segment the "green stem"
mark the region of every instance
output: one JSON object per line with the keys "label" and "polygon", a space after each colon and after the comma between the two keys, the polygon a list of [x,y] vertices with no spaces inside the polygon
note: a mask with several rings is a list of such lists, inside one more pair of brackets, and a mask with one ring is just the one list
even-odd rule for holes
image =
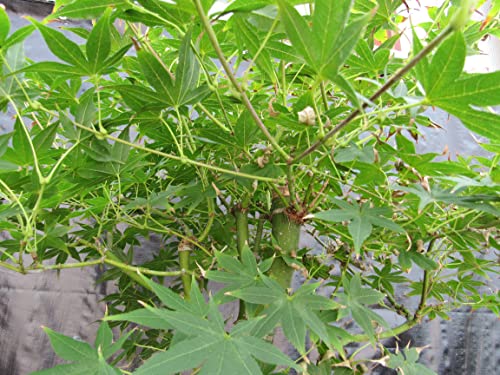
{"label": "green stem", "polygon": [[201,109],[202,111],[210,120],[224,131],[226,132],[230,132],[230,130],[219,120],[213,115],[210,112],[203,104],[200,103],[196,103],[197,107]]}
{"label": "green stem", "polygon": [[179,155],[182,159],[184,156],[184,154],[183,149],[179,143],[176,136],[172,130],[169,125],[163,117],[163,115],[160,115],[160,119],[162,123],[168,131],[174,142],[176,146],[179,153]]}
{"label": "green stem", "polygon": [[190,256],[193,249],[192,244],[184,240],[179,243],[178,249],[179,257],[179,264],[181,268],[181,280],[183,285],[184,293],[184,297],[187,301],[190,299],[191,285],[192,281],[190,273]]}
{"label": "green stem", "polygon": [[282,105],[286,107],[287,106],[287,102],[288,90],[286,78],[286,68],[285,64],[282,59],[280,62],[281,81],[280,88],[282,99]]}
{"label": "green stem", "polygon": [[[248,217],[247,210],[248,210],[246,202],[245,203],[239,204],[234,208],[234,214],[236,221],[237,247],[238,252],[240,260],[242,259],[242,253],[245,246],[248,246],[249,240],[249,234]],[[239,305],[238,320],[242,320],[245,319],[246,313],[246,308],[244,300],[240,300]]]}
{"label": "green stem", "polygon": [[274,278],[285,288],[289,288],[291,284],[291,279],[293,275],[294,269],[288,266],[282,256],[293,257],[294,257],[298,247],[300,237],[301,225],[298,221],[293,218],[293,213],[289,211],[289,208],[283,206],[280,199],[275,199],[273,203],[273,212],[271,221],[272,225],[272,234],[276,241],[280,249],[281,255],[276,258],[273,263],[270,270],[270,276]]}
{"label": "green stem", "polygon": [[[422,288],[421,295],[419,304],[416,311],[415,310],[414,318],[415,320],[420,321],[422,313],[425,307],[427,299],[429,293],[430,279],[430,273],[426,270],[425,269],[423,275]],[[430,252],[436,240],[434,237],[429,243],[426,253]]]}
{"label": "green stem", "polygon": [[[182,275],[182,271],[156,271],[141,267],[131,266],[117,260],[116,256],[112,255],[108,252],[107,252],[104,258],[90,261],[71,263],[67,263],[51,265],[46,265],[38,264],[26,268],[26,271],[44,271],[57,270],[81,268],[103,264],[108,264],[125,271],[131,272],[135,274],[139,273],[155,276],[170,277]],[[1,266],[6,266],[2,263],[0,263]],[[6,268],[12,269],[12,266]]]}
{"label": "green stem", "polygon": [[24,273],[21,269],[10,264],[5,262],[0,262],[0,267],[8,269],[12,271],[14,271],[20,273]]}
{"label": "green stem", "polygon": [[300,203],[298,202],[295,187],[295,180],[293,172],[293,166],[288,164],[287,169],[287,184],[289,191],[290,196],[289,199],[291,204],[297,212],[300,210]]}
{"label": "green stem", "polygon": [[[389,338],[396,336],[407,331],[413,327],[418,324],[418,321],[414,319],[406,322],[392,329],[387,330],[377,335],[378,340]],[[364,334],[355,335],[345,339],[341,340],[340,345],[345,346],[351,343],[358,342],[365,342],[371,340],[371,336]]]}
{"label": "green stem", "polygon": [[322,100],[325,111],[328,111],[329,107],[328,104],[328,100],[326,91],[324,82],[322,81],[320,84],[320,85]]}
{"label": "green stem", "polygon": [[[29,225],[29,217],[26,211],[26,210],[16,195],[6,183],[1,179],[0,180],[0,185],[7,191],[8,195],[7,195],[10,200],[18,205],[26,221],[26,225]],[[21,224],[22,226],[22,221]]]}
{"label": "green stem", "polygon": [[255,253],[259,253],[260,251],[260,246],[263,234],[263,232],[265,221],[264,217],[260,217],[258,220],[255,236],[253,248],[253,252]]}
{"label": "green stem", "polygon": [[205,30],[218,57],[220,62],[233,86],[238,91],[245,106],[248,110],[254,121],[275,149],[287,162],[291,162],[291,158],[277,142],[275,138],[271,134],[254,108],[242,86],[239,83],[224,55],[211,24],[204,11],[200,0],[194,0],[195,5]]}
{"label": "green stem", "polygon": [[247,208],[241,205],[237,205],[234,210],[234,214],[236,221],[237,245],[238,253],[241,259],[242,252],[244,247],[248,246],[249,240],[249,234],[248,219]]}
{"label": "green stem", "polygon": [[104,263],[112,265],[122,270],[127,270],[133,272],[138,272],[149,275],[156,276],[167,277],[178,276],[182,274],[182,271],[158,271],[152,270],[142,267],[134,266],[130,266],[121,262],[110,259],[108,253],[104,259]]}
{"label": "green stem", "polygon": [[[404,66],[399,70],[369,98],[369,102],[373,102],[377,99],[402,78],[407,73],[414,67],[435,48],[449,35],[454,31],[451,27],[447,27],[433,40],[425,47]],[[367,108],[369,104],[365,102],[361,107],[361,109],[356,109],[347,117],[331,130],[322,138],[317,141],[298,156],[293,159],[290,163],[292,164],[298,162],[313,152],[322,145],[329,139],[357,118],[361,114],[363,110]]]}
{"label": "green stem", "polygon": [[198,236],[197,241],[201,243],[202,242],[207,238],[213,225],[215,219],[216,213],[215,215],[214,203],[212,199],[207,197],[208,215],[209,219],[202,233]]}

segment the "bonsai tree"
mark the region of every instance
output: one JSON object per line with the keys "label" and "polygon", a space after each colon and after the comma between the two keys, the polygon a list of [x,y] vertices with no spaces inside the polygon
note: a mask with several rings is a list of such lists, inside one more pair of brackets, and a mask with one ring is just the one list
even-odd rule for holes
{"label": "bonsai tree", "polygon": [[[0,227],[7,237],[0,245],[0,266],[19,273],[96,266],[106,269],[101,281],[113,281],[117,290],[105,298],[108,309],[92,346],[45,328],[57,355],[70,362],[36,374],[173,374],[189,370],[201,374],[268,374],[273,373],[360,374],[375,366],[386,366],[404,373],[433,373],[417,363],[420,347],[389,351],[382,340],[399,335],[428,318],[443,317],[456,307],[487,308],[499,314],[499,292],[488,287],[489,276],[497,272],[500,117],[490,107],[500,104],[500,72],[473,75],[463,71],[465,56],[477,53],[477,42],[498,30],[495,9],[476,22],[468,20],[476,5],[475,1],[449,2],[429,10],[431,21],[413,27],[410,56],[401,59],[392,53],[403,35],[398,25],[404,21],[404,2],[387,0],[278,0],[274,1],[154,0],[56,0],[55,14],[10,33],[8,16],[0,9],[0,109],[15,111],[13,130],[0,136]],[[460,119],[490,156],[449,157],[415,151],[423,128],[436,126],[428,114],[436,107]],[[40,33],[58,61],[27,61],[23,55],[23,40],[32,33]],[[76,43],[48,23],[61,17],[93,19],[93,28],[64,27],[83,42]],[[140,263],[135,259],[143,238],[157,234],[163,243],[151,260]],[[377,348],[377,358],[365,358],[345,347],[353,342]],[[278,327],[297,354],[284,354],[273,342]],[[223,315],[218,308],[229,303],[236,304],[236,313]],[[405,322],[393,327],[381,314],[401,318]],[[300,238],[307,235],[316,245],[303,246]],[[120,337],[114,342],[111,327],[119,327]]]}

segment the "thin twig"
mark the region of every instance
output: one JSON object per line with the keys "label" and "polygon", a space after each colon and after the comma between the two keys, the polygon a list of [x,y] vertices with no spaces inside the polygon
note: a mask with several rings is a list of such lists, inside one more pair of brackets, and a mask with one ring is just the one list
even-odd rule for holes
{"label": "thin twig", "polygon": [[[421,295],[419,304],[416,311],[415,310],[414,319],[420,321],[422,312],[425,307],[429,291],[430,277],[430,273],[426,270],[424,270],[423,277]],[[429,244],[427,248],[426,253],[429,253],[431,251],[436,239],[434,237],[429,243]]]}

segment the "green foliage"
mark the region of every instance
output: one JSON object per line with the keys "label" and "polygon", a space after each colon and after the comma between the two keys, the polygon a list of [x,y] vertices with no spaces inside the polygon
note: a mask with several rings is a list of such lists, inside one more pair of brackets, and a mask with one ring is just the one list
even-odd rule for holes
{"label": "green foliage", "polygon": [[361,206],[355,202],[351,204],[338,200],[334,200],[335,204],[341,207],[341,209],[333,209],[314,214],[313,217],[322,220],[330,222],[338,222],[349,221],[348,229],[353,239],[355,252],[359,252],[363,243],[370,235],[374,226],[384,227],[396,232],[404,233],[404,229],[393,221],[384,217],[391,213],[389,208],[382,208],[370,207],[366,203]]}
{"label": "green foliage", "polygon": [[[495,7],[482,22],[467,21],[471,2],[427,9],[431,22],[415,25],[409,58],[395,58],[404,11],[399,0],[322,0],[230,1],[222,11],[213,0],[135,1],[60,0],[53,15],[12,32],[6,12],[0,8],[0,110],[14,113],[12,124],[0,137],[0,229],[7,237],[0,245],[0,266],[22,273],[100,266],[104,271],[100,281],[114,284],[117,290],[103,298],[109,309],[93,346],[45,329],[56,354],[68,362],[36,374],[166,374],[189,370],[202,374],[261,374],[298,372],[314,374],[363,374],[376,362],[406,374],[428,371],[419,363],[416,347],[390,355],[385,348],[376,361],[347,353],[346,346],[366,342],[383,349],[384,339],[399,335],[427,318],[447,318],[450,311],[461,306],[498,312],[499,293],[489,283],[498,274],[499,170],[499,116],[490,108],[500,104],[499,72],[472,74],[463,72],[466,56],[478,53],[477,41],[499,33]],[[418,154],[416,145],[434,123],[427,112],[437,107],[459,118],[466,128],[478,135],[485,154],[465,156],[447,154],[447,149]],[[39,33],[58,61],[30,61],[24,57],[23,41],[33,32]],[[93,19],[92,30],[69,26],[64,33],[49,24],[57,17]],[[152,234],[162,243],[150,259],[141,260],[141,243]],[[291,359],[272,344],[280,334],[300,353]],[[289,289],[294,270],[304,277],[303,284]],[[298,239],[307,231],[314,242],[301,247]],[[381,318],[388,316],[405,320],[395,327]],[[237,304],[237,314],[220,313]],[[122,334],[113,344],[112,327]],[[76,34],[82,42],[75,43],[66,32]],[[305,359],[314,348],[319,359]],[[417,26],[429,37],[419,40]]]}
{"label": "green foliage", "polygon": [[431,375],[435,375],[435,373],[417,362],[419,355],[419,351],[415,348],[409,348],[394,354],[390,354],[389,359],[387,364],[389,368],[396,369],[401,373],[407,375],[414,375],[418,374]]}
{"label": "green foliage", "polygon": [[340,302],[346,306],[348,311],[352,314],[353,319],[358,323],[373,341],[375,338],[375,331],[372,325],[372,320],[386,327],[387,323],[379,315],[368,308],[368,306],[382,302],[384,294],[378,291],[368,288],[363,288],[361,285],[361,277],[357,274],[349,280],[346,277],[343,281],[344,287],[344,293],[338,295]]}
{"label": "green foliage", "polygon": [[59,365],[51,369],[34,372],[33,375],[65,374],[72,375],[85,374],[104,375],[121,374],[119,370],[109,365],[106,360],[112,356],[121,349],[131,332],[122,336],[119,340],[113,343],[113,333],[106,322],[100,324],[96,337],[94,348],[88,344],[79,340],[62,335],[45,327],[44,329],[56,354],[64,360],[74,362],[70,364]]}
{"label": "green foliage", "polygon": [[480,111],[473,108],[500,105],[500,72],[461,77],[466,55],[466,46],[463,35],[457,32],[447,39],[437,51],[429,65],[428,70],[422,73],[427,75],[427,82],[432,82],[432,84],[427,83],[424,87],[426,91],[426,97],[429,102],[460,118],[467,127],[478,134],[486,137],[494,142],[499,140],[500,136],[497,130],[500,126],[500,121],[497,115],[484,111]]}
{"label": "green foliage", "polygon": [[156,328],[175,329],[174,343],[168,351],[156,354],[134,373],[139,374],[174,374],[178,372],[201,366],[201,373],[208,374],[224,374],[236,372],[250,374],[262,374],[256,359],[270,364],[283,365],[296,368],[295,364],[275,347],[260,338],[258,331],[255,327],[259,322],[255,320],[244,321],[234,326],[230,332],[226,332],[223,318],[212,300],[207,305],[194,280],[190,301],[185,301],[169,289],[145,279],[158,296],[164,305],[172,310],[154,308],[147,306],[141,312],[137,310],[133,312],[112,316],[107,320],[125,320]]}

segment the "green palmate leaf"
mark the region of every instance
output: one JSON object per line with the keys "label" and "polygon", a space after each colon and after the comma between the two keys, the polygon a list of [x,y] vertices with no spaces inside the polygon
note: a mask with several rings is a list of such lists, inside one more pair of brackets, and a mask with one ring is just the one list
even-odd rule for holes
{"label": "green palmate leaf", "polygon": [[372,49],[365,40],[362,39],[358,41],[356,49],[356,55],[351,55],[349,59],[349,63],[355,66],[359,66],[363,72],[367,71],[370,72],[376,70],[376,64],[375,57],[374,53]]}
{"label": "green palmate leaf", "polygon": [[237,337],[217,335],[212,334],[212,336],[197,337],[196,339],[182,342],[166,352],[157,354],[135,373],[140,374],[172,374],[180,371],[199,366],[203,362],[200,374],[221,375],[234,373],[254,375],[262,373],[254,357],[267,363],[295,367],[295,364],[270,344],[260,339],[249,337]]}
{"label": "green palmate leaf", "polygon": [[206,335],[210,336],[218,333],[218,324],[212,320],[208,320],[197,315],[185,312],[170,311],[163,309],[155,309],[150,307],[146,307],[152,310],[156,314],[163,317],[177,330],[183,334],[189,336],[202,335]]}
{"label": "green palmate leaf", "polygon": [[326,221],[335,222],[349,221],[348,229],[353,239],[356,252],[359,252],[363,243],[371,234],[373,225],[386,228],[399,233],[404,233],[404,229],[393,221],[384,217],[392,212],[387,208],[371,208],[367,203],[360,206],[355,202],[351,205],[336,201],[343,208],[324,211],[312,215],[314,218]]}
{"label": "green palmate leaf", "polygon": [[330,57],[338,47],[339,38],[342,34],[348,20],[353,2],[352,0],[340,0],[336,1],[324,0],[316,0],[314,3],[314,9],[312,33],[315,43],[315,47],[318,52],[317,59],[318,66],[324,65]]}
{"label": "green palmate leaf", "polygon": [[[204,304],[202,310],[209,311],[209,319],[187,311],[185,307],[189,302],[181,302],[163,287],[157,285],[154,290],[159,292],[163,300],[169,304],[180,306],[180,311],[161,310],[150,307],[140,311],[143,315],[145,310],[160,317],[167,322],[178,332],[174,338],[175,343],[165,352],[156,353],[139,368],[134,374],[157,375],[173,374],[201,366],[201,374],[247,374],[257,375],[263,374],[254,358],[271,364],[295,367],[295,363],[271,345],[260,338],[248,336],[248,328],[255,327],[255,322],[251,321],[240,323],[233,328],[234,333],[227,333],[224,328],[224,320],[217,307],[212,301],[207,305],[200,292],[200,299],[196,304]],[[108,320],[130,320],[130,312],[112,317],[104,318]],[[175,341],[177,335],[181,335],[180,341]],[[145,320],[156,323],[149,317]],[[196,281],[193,279],[193,286],[197,287]]]}
{"label": "green palmate leaf", "polygon": [[88,344],[84,342],[77,340],[71,338],[58,333],[46,327],[42,327],[48,336],[52,346],[56,354],[63,359],[70,361],[95,360],[98,358],[96,351]]}
{"label": "green palmate leaf", "polygon": [[60,365],[53,368],[32,373],[32,375],[115,375],[122,374],[119,370],[109,365],[105,359],[108,358],[121,348],[125,341],[130,335],[132,331],[123,335],[122,338],[113,344],[112,342],[113,336],[112,332],[107,323],[102,323],[98,330],[94,349],[86,343],[64,336],[47,328],[44,328],[57,355],[66,360],[75,362],[70,364]]}
{"label": "green palmate leaf", "polygon": [[96,18],[102,14],[108,7],[116,7],[122,5],[127,4],[127,0],[101,0],[97,1],[93,0],[76,0],[71,3],[61,8],[52,16],[53,18],[60,17],[64,17],[80,19],[87,19]]}
{"label": "green palmate leaf", "polygon": [[103,70],[106,66],[104,63],[109,55],[111,47],[110,18],[110,10],[105,12],[96,24],[89,35],[86,46],[86,51],[90,66],[90,71],[93,73],[97,73]]}
{"label": "green palmate leaf", "polygon": [[4,8],[0,7],[0,49],[3,45],[3,43],[7,37],[9,33],[10,27],[10,21],[8,16]]}
{"label": "green palmate leaf", "polygon": [[66,37],[62,33],[33,20],[34,25],[36,26],[41,33],[51,52],[62,60],[72,65],[81,69],[85,72],[88,72],[88,62],[86,58],[78,45]]}
{"label": "green palmate leaf", "polygon": [[157,94],[161,96],[161,100],[163,100],[171,105],[177,104],[177,102],[174,97],[174,87],[170,76],[165,67],[159,62],[157,58],[147,51],[142,50],[138,52],[138,59],[146,79],[152,87],[156,90]]}
{"label": "green palmate leaf", "polygon": [[231,353],[232,357],[228,355],[223,357],[215,356],[208,359],[207,362],[200,373],[202,375],[217,374],[221,375],[227,373],[236,373],[247,374],[260,373],[259,367],[256,361],[247,354],[242,355],[235,350],[229,343],[224,342],[222,344],[222,349],[228,353]]}
{"label": "green palmate leaf", "polygon": [[[443,43],[434,56],[430,65],[423,64],[418,66],[418,76],[426,90],[426,98],[431,104],[441,108],[460,119],[466,127],[480,135],[487,137],[492,140],[500,140],[500,135],[496,129],[500,126],[500,116],[490,112],[482,111],[472,107],[482,107],[500,104],[500,76],[499,72],[469,76],[462,79],[458,79],[463,70],[466,54],[466,47],[462,33],[456,32]],[[424,70],[428,71],[423,79]]]}
{"label": "green palmate leaf", "polygon": [[316,313],[320,310],[330,310],[340,307],[334,302],[313,292],[320,284],[305,284],[300,288],[290,297],[277,282],[262,275],[265,286],[252,286],[230,291],[231,295],[235,296],[245,301],[252,303],[265,304],[269,305],[262,314],[263,318],[258,322],[254,331],[256,336],[263,336],[280,323],[286,336],[299,352],[304,353],[306,332],[308,327],[329,346],[328,332],[324,324],[318,317]]}
{"label": "green palmate leaf", "polygon": [[196,315],[202,317],[206,316],[208,309],[205,298],[202,293],[193,274],[192,280],[190,300],[188,302],[190,310]]}
{"label": "green palmate leaf", "polygon": [[312,67],[314,64],[316,54],[314,46],[312,33],[304,18],[300,15],[294,7],[283,0],[278,0],[280,17],[285,27],[288,36],[293,46],[297,51]]}
{"label": "green palmate leaf", "polygon": [[191,32],[188,32],[183,38],[179,52],[179,61],[176,72],[175,81],[176,99],[174,103],[178,106],[184,104],[186,98],[190,92],[196,89],[199,76],[199,64],[191,46]]}
{"label": "green palmate leaf", "polygon": [[428,97],[433,97],[433,92],[437,92],[442,88],[446,88],[446,86],[455,81],[460,75],[462,73],[465,61],[466,49],[465,43],[462,33],[456,32],[442,43],[436,52],[431,62],[427,80],[430,85],[426,88]]}

